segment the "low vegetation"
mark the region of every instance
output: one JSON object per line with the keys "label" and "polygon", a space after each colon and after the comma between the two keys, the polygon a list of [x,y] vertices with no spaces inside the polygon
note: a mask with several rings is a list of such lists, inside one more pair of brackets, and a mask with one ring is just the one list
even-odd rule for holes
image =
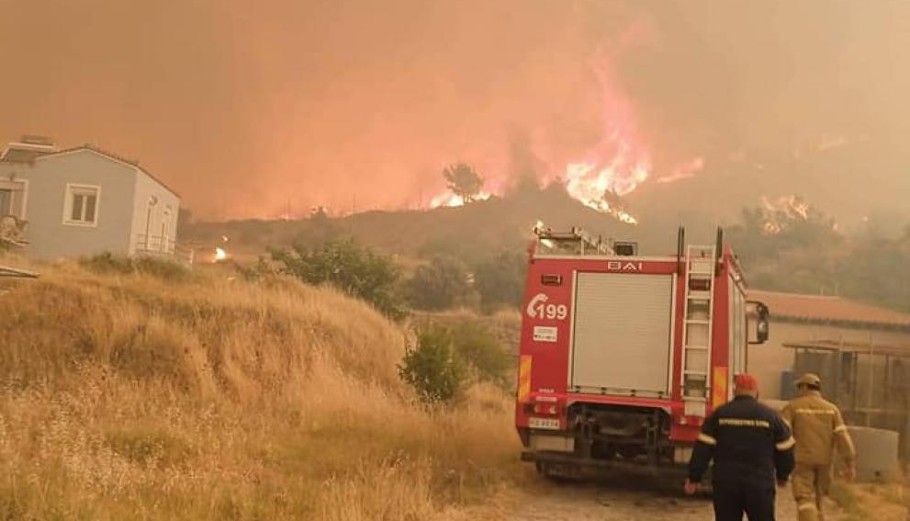
{"label": "low vegetation", "polygon": [[910,492],[905,485],[900,483],[847,485],[841,482],[836,482],[831,491],[831,498],[843,511],[843,516],[838,518],[843,521],[864,521],[868,520],[885,521],[905,521],[910,515]]}
{"label": "low vegetation", "polygon": [[314,249],[298,243],[290,249],[276,249],[272,251],[272,261],[277,264],[279,272],[293,276],[308,284],[319,285],[330,285],[351,296],[366,301],[389,318],[400,320],[406,316],[399,288],[401,277],[400,268],[389,258],[357,244],[351,239],[333,239]]}
{"label": "low vegetation", "polygon": [[151,266],[123,265],[115,259],[96,260],[41,268],[42,279],[18,284],[0,299],[0,425],[0,519],[161,519],[184,520],[311,519],[328,521],[458,519],[459,511],[488,496],[517,475],[517,440],[511,427],[509,398],[496,386],[483,382],[463,387],[458,404],[430,409],[414,406],[418,395],[399,378],[397,367],[415,340],[409,332],[366,305],[327,287],[310,287],[290,277],[262,277],[253,283],[222,267],[178,275]]}
{"label": "low vegetation", "polygon": [[425,405],[451,404],[464,397],[465,388],[477,383],[493,384],[507,393],[512,381],[510,376],[513,359],[506,348],[482,322],[472,319],[462,319],[454,323],[435,319],[423,321],[418,329],[414,345],[409,347],[399,368],[399,374],[418,394]]}

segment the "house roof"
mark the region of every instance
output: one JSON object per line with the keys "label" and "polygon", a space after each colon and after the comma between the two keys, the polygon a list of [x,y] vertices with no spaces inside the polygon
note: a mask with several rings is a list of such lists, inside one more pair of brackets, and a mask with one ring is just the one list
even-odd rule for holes
{"label": "house roof", "polygon": [[147,170],[139,166],[139,162],[135,160],[131,160],[105,150],[91,144],[82,145],[45,154],[35,158],[38,160],[49,158],[80,151],[87,150],[132,167],[143,172],[159,184],[179,198],[179,193]]}
{"label": "house roof", "polygon": [[836,296],[811,295],[757,290],[749,290],[749,298],[763,302],[769,306],[772,317],[779,317],[799,321],[822,323],[840,323],[867,326],[880,326],[890,328],[910,328],[910,315],[896,311],[862,303]]}
{"label": "house roof", "polygon": [[805,349],[816,351],[831,351],[845,353],[854,353],[860,355],[872,355],[910,358],[910,346],[903,346],[884,344],[853,342],[846,342],[838,340],[813,340],[809,341],[803,341],[787,342],[783,343],[783,347],[800,350]]}

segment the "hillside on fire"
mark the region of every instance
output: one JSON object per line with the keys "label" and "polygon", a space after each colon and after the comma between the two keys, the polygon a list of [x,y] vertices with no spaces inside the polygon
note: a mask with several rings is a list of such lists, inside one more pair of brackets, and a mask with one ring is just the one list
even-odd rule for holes
{"label": "hillside on fire", "polygon": [[[677,228],[685,225],[689,236],[705,243],[713,242],[717,225],[724,229],[726,238],[749,271],[748,279],[752,287],[812,294],[837,294],[901,310],[910,310],[910,288],[889,283],[894,278],[910,277],[910,250],[907,246],[910,222],[868,219],[852,228],[842,224],[827,209],[799,196],[760,198],[725,217],[701,210],[704,206],[682,209],[677,200],[698,200],[678,188],[673,192],[644,192],[637,198],[610,198],[613,207],[581,204],[560,183],[543,188],[530,187],[505,196],[425,210],[375,211],[335,217],[318,208],[307,218],[287,220],[253,220],[218,222],[189,222],[181,229],[182,239],[198,248],[201,259],[213,261],[216,248],[220,249],[232,260],[246,265],[268,256],[270,250],[296,245],[312,249],[334,239],[349,238],[361,245],[391,255],[408,273],[438,257],[454,258],[470,268],[502,254],[522,256],[533,235],[530,230],[539,223],[556,230],[577,226],[605,240],[636,241],[645,254],[662,255],[675,252]],[[617,218],[616,209],[636,217],[630,223]],[[888,255],[865,255],[872,247]],[[674,203],[664,201],[668,196]]]}

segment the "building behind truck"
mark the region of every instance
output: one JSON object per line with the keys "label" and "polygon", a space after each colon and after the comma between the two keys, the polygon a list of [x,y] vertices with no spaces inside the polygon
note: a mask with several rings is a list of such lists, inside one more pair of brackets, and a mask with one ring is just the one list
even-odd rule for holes
{"label": "building behind truck", "polygon": [[748,368],[749,314],[755,315],[754,344],[768,339],[768,308],[763,303],[747,301],[743,272],[719,229],[714,245],[688,245],[681,227],[674,256],[641,256],[636,243],[606,243],[575,228],[563,234],[538,226],[529,255],[519,359],[519,379],[515,417],[517,430],[523,445],[522,460],[534,462],[539,472],[547,476],[574,475],[588,467],[655,468],[683,468],[706,416],[731,397],[733,377]]}

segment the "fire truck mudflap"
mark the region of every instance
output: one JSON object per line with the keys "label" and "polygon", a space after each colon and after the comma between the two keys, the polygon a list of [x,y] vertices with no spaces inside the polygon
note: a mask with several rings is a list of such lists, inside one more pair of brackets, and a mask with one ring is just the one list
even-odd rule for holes
{"label": "fire truck mudflap", "polygon": [[[544,475],[579,476],[586,470],[608,470],[665,477],[682,475],[705,417],[717,406],[729,399],[733,374],[745,370],[747,337],[744,281],[732,250],[723,247],[721,232],[712,247],[686,247],[682,228],[675,257],[638,257],[636,244],[626,243],[607,245],[575,229],[563,234],[537,228],[538,239],[530,251],[518,372],[516,427],[524,448],[520,459],[533,463]],[[767,311],[765,307],[760,332],[759,344],[767,337]]]}

